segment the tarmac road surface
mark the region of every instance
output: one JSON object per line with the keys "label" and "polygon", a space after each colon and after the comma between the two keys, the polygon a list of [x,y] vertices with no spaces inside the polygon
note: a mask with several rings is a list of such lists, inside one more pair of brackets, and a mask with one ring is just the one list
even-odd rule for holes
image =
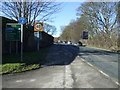
{"label": "tarmac road surface", "polygon": [[120,53],[109,51],[99,49],[88,47],[80,47],[80,54],[79,52],[80,57],[84,58],[84,60],[91,64],[95,67],[102,71],[112,78],[115,82],[118,82],[118,75],[120,75],[120,71],[118,74],[118,67],[120,64],[120,62],[118,60],[118,56]]}

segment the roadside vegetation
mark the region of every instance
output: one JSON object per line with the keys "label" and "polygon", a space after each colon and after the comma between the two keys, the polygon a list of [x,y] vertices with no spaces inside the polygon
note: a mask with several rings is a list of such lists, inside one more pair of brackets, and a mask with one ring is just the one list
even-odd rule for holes
{"label": "roadside vegetation", "polygon": [[47,48],[43,48],[38,52],[32,52],[24,53],[23,56],[23,60],[21,63],[20,54],[5,55],[3,55],[2,60],[2,65],[0,65],[0,70],[2,70],[0,73],[1,74],[9,74],[13,73],[22,72],[30,70],[32,70],[40,68],[40,66],[42,62],[47,54],[48,49]]}
{"label": "roadside vegetation", "polygon": [[[120,45],[119,38],[120,40],[119,33],[120,35],[119,30],[120,26],[119,21],[120,16],[119,18],[120,8],[120,3],[116,2],[85,2],[80,5],[77,10],[77,15],[79,18],[75,20],[72,21],[68,26],[62,27],[61,28],[62,34],[59,38],[64,41],[71,41],[73,42],[80,41],[85,44],[89,46],[101,48],[103,48],[116,51],[120,51]],[[87,39],[82,39],[82,32],[84,31],[88,32],[89,36],[89,38]]]}
{"label": "roadside vegetation", "polygon": [[120,53],[120,50],[110,49],[111,48],[106,48],[95,46],[93,46],[89,45],[89,47],[97,48],[105,50],[110,50],[111,51]]}
{"label": "roadside vegetation", "polygon": [[[32,1],[34,2],[11,2],[11,0],[6,0],[8,1],[4,2],[1,3],[3,11],[1,13],[2,16],[8,18],[17,22],[18,22],[20,17],[22,17],[26,18],[27,22],[25,23],[23,28],[24,28],[23,40],[24,42],[23,47],[25,48],[24,52],[25,51],[29,50],[32,51],[32,45],[33,47],[35,42],[34,37],[34,33],[33,26],[34,22],[46,21],[50,21],[54,19],[53,18],[52,15],[59,12],[61,3],[47,2],[37,2],[38,0],[36,2]],[[47,49],[43,48],[45,49],[41,49],[40,52],[32,52],[24,53],[23,59],[22,63],[20,59],[20,54],[4,55],[2,57],[2,64],[0,66],[1,74],[5,74],[19,72],[30,70],[38,68],[40,68],[40,63],[42,63],[47,53]],[[52,25],[45,23],[45,25],[44,32],[48,33],[52,35],[54,35],[56,32],[56,27]],[[3,52],[6,46],[7,47],[10,45],[7,45],[7,41],[5,41],[5,27],[4,25],[9,22],[12,22],[10,21],[4,21],[3,19],[2,30],[2,35],[3,47],[4,45]],[[39,17],[39,21],[38,19]],[[30,46],[30,50],[29,48]],[[24,8],[21,8],[22,7]]]}

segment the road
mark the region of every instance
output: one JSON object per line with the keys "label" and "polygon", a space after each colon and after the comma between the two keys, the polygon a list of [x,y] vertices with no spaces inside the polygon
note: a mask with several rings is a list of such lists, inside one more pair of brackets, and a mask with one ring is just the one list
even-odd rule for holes
{"label": "road", "polygon": [[91,64],[98,69],[102,71],[113,79],[114,81],[118,82],[118,76],[119,74],[120,76],[120,71],[118,75],[118,58],[119,53],[110,51],[103,50],[89,47],[80,47],[80,54],[79,52],[80,57],[84,58],[84,60],[85,60],[89,63]]}
{"label": "road", "polygon": [[[71,45],[52,45],[54,46],[50,47],[48,55],[46,57],[45,62],[47,62],[42,65],[42,68],[36,70],[20,73],[15,74],[3,75],[2,80],[3,80],[2,83],[3,88],[115,88],[117,90],[118,86],[116,83],[111,80],[111,78],[106,77],[106,76],[99,72],[97,70],[90,66],[85,62],[84,62],[82,58],[78,56],[79,52],[79,48]],[[4,90],[6,89],[2,89]]]}

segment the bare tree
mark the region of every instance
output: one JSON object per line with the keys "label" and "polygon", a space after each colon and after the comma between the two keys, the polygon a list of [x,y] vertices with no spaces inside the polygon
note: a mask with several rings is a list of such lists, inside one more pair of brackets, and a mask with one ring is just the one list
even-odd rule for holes
{"label": "bare tree", "polygon": [[[3,15],[11,19],[18,21],[21,16],[22,18],[22,13],[27,20],[27,24],[30,25],[34,23],[36,21],[34,20],[44,21],[49,20],[52,14],[56,13],[57,12],[59,8],[57,7],[61,4],[57,4],[51,1],[49,2],[45,2],[45,0],[40,1],[38,0],[32,0],[34,1],[29,0],[25,1],[27,0],[24,0],[24,2],[21,2],[21,0],[18,0],[18,2],[14,2],[11,0],[6,0],[6,2],[2,2],[2,9]],[[22,7],[23,5],[23,9]]]}
{"label": "bare tree", "polygon": [[[91,33],[93,37],[94,35],[94,40],[98,41],[95,43],[100,45],[99,41],[100,42],[101,42],[101,43],[101,47],[103,43],[107,43],[105,45],[108,47],[112,47],[113,43],[114,40],[112,40],[112,36],[117,34],[113,34],[118,32],[115,32],[118,30],[119,26],[117,22],[117,10],[118,12],[117,4],[119,3],[113,2],[91,2],[87,3],[83,3],[78,9],[78,13],[77,14],[81,16],[85,16],[89,18],[88,23],[91,24],[86,27],[91,27],[91,31],[89,32],[93,32]],[[101,41],[103,41],[102,43]]]}
{"label": "bare tree", "polygon": [[54,35],[56,31],[56,27],[52,25],[45,23],[44,26],[44,31],[49,34],[52,35]]}
{"label": "bare tree", "polygon": [[86,2],[88,3],[83,3],[77,10],[77,15],[81,17],[77,19],[78,20],[72,22],[67,26],[65,28],[61,36],[63,38],[67,40],[70,39],[72,40],[73,38],[73,41],[79,40],[81,39],[80,35],[81,36],[82,31],[88,31],[89,35],[89,39],[88,39],[86,44],[89,44],[94,45],[98,47],[102,47],[107,48],[117,49],[117,45],[119,35],[118,31],[120,26],[117,22],[119,17],[119,7],[118,3],[114,2]]}
{"label": "bare tree", "polygon": [[71,22],[68,26],[64,27],[64,31],[62,33],[61,37],[63,40],[67,40],[68,41],[69,40],[73,42],[79,41],[81,38],[82,31],[87,30],[88,26],[87,28],[88,25],[86,21],[89,20],[84,16],[82,16],[82,17],[78,19]]}
{"label": "bare tree", "polygon": [[85,15],[88,16],[88,17],[93,19],[95,24],[94,25],[96,26],[93,26],[99,30],[105,30],[106,33],[108,33],[108,29],[110,32],[112,29],[116,24],[117,19],[116,10],[116,5],[118,4],[113,2],[113,3],[108,2],[110,3],[106,2],[100,2],[102,3],[98,2],[94,3],[95,2],[89,2],[91,3],[86,3],[80,6],[78,9],[78,14],[80,14],[79,12],[81,12]]}
{"label": "bare tree", "polygon": [[56,3],[51,1],[53,0],[50,0],[46,2],[46,0],[17,0],[15,3],[14,0],[7,0],[4,2],[2,2],[2,12],[3,16],[8,18],[14,20],[18,21],[21,16],[22,18],[22,16],[26,18],[27,19],[27,23],[23,25],[25,26],[23,27],[25,27],[23,31],[24,33],[23,32],[23,37],[24,47],[27,47],[27,45],[29,37],[34,37],[34,33],[33,33],[34,31],[32,26],[31,28],[31,24],[33,27],[34,22],[38,21],[43,22],[47,21],[52,19],[52,15],[58,12],[59,11],[59,7],[58,6],[62,3]]}

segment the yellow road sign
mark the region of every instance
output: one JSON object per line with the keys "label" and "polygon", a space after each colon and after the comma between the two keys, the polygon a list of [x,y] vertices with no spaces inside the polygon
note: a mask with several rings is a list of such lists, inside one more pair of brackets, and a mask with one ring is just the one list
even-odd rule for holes
{"label": "yellow road sign", "polygon": [[43,22],[35,22],[34,25],[34,31],[43,31],[44,26],[43,28]]}

